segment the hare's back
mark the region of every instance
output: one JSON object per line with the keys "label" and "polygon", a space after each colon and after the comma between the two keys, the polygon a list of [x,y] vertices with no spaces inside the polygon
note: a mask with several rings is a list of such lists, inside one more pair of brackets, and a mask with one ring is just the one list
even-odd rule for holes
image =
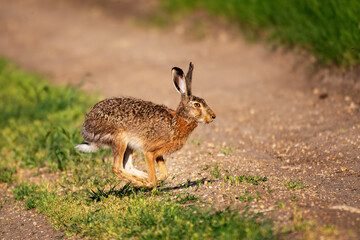
{"label": "hare's back", "polygon": [[106,125],[110,124],[122,129],[127,130],[134,128],[146,128],[146,126],[153,126],[154,123],[160,124],[166,126],[170,124],[172,115],[171,114],[172,110],[163,105],[154,104],[154,103],[134,98],[109,98],[101,101],[94,105],[86,117],[86,120],[91,120],[99,122]]}

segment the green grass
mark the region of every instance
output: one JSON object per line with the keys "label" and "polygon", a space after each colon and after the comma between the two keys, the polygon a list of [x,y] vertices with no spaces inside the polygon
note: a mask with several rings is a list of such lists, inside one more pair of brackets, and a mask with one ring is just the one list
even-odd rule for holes
{"label": "green grass", "polygon": [[[75,164],[79,164],[85,161],[90,161],[90,156],[81,155],[74,150],[74,145],[82,141],[80,130],[84,115],[91,105],[95,103],[97,99],[95,96],[87,95],[73,87],[66,87],[60,86],[54,87],[37,75],[26,73],[4,59],[0,59],[0,100],[3,104],[0,104],[0,166],[5,167],[11,164],[20,163],[21,167],[35,168],[36,167],[47,167],[53,171],[67,169]],[[3,176],[3,170],[1,170],[1,176]]]}
{"label": "green grass", "polygon": [[93,198],[93,194],[88,195],[88,189],[68,191],[68,186],[63,182],[57,186],[25,184],[18,185],[13,191],[16,199],[25,201],[25,205],[29,209],[36,207],[41,212],[49,216],[56,227],[63,229],[72,235],[76,234],[80,236],[101,239],[117,238],[164,239],[276,239],[271,222],[262,220],[258,215],[246,212],[241,214],[232,210],[216,211],[211,208],[199,208],[195,206],[188,206],[184,207],[183,203],[196,200],[193,196],[188,194],[180,198],[175,195],[175,201],[171,200],[171,194],[157,190],[153,191],[147,191],[139,189],[135,189],[128,185],[116,190],[112,187],[108,190],[102,190],[102,194],[96,194],[96,199]]}
{"label": "green grass", "polygon": [[[134,188],[129,185],[123,186],[111,171],[111,150],[103,150],[95,154],[80,154],[74,150],[74,146],[82,140],[80,133],[81,125],[86,112],[99,98],[86,94],[73,87],[53,86],[37,75],[27,73],[5,60],[0,58],[0,98],[2,103],[0,107],[0,180],[16,187],[12,191],[17,201],[23,201],[27,210],[35,208],[49,217],[54,226],[63,230],[70,235],[86,236],[91,239],[121,239],[125,238],[138,239],[275,239],[274,226],[262,217],[242,210],[233,211],[229,210],[217,211],[208,204],[200,207],[201,202],[198,196],[188,193],[175,193],[161,188],[150,191]],[[46,171],[50,175],[54,172],[59,172],[57,180],[35,184],[20,181],[16,175],[19,168],[25,169],[32,168],[39,169],[38,173]],[[203,184],[203,180],[180,184],[178,188],[197,187]],[[213,174],[221,175],[218,167]]]}
{"label": "green grass", "polygon": [[284,44],[291,47],[298,46],[314,54],[321,63],[330,64],[334,63],[340,66],[348,67],[359,63],[360,59],[360,35],[359,31],[360,17],[360,1],[356,0],[350,0],[346,1],[338,0],[295,0],[291,1],[285,0],[227,0],[223,1],[219,0],[161,0],[162,3],[166,10],[183,16],[183,12],[190,14],[192,10],[202,8],[216,15],[224,16],[232,22],[238,23],[243,31],[256,38],[266,38],[277,44]]}
{"label": "green grass", "polygon": [[0,166],[0,182],[12,183],[15,179],[14,175],[17,171],[16,167],[4,166]]}

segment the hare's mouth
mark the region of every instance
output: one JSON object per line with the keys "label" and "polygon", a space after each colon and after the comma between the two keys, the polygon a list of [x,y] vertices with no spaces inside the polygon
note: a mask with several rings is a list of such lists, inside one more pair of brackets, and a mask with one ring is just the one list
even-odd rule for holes
{"label": "hare's mouth", "polygon": [[209,124],[214,121],[212,120],[212,118],[210,121],[207,121],[204,123]]}
{"label": "hare's mouth", "polygon": [[199,122],[208,124],[214,121],[212,120],[215,119],[210,116],[206,116],[206,117],[201,118]]}

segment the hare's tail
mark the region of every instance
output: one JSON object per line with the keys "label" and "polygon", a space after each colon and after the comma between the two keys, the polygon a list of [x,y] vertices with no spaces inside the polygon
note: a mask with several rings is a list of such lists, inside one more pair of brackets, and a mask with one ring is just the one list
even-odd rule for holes
{"label": "hare's tail", "polygon": [[99,148],[96,144],[92,143],[90,143],[84,142],[80,144],[75,147],[76,150],[87,153],[96,152],[100,149]]}

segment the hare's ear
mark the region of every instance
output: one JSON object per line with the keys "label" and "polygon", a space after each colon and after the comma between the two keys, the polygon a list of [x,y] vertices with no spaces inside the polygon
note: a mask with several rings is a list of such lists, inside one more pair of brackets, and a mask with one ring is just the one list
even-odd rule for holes
{"label": "hare's ear", "polygon": [[191,87],[192,83],[192,74],[194,67],[193,63],[190,62],[188,71],[186,77],[185,76],[186,81],[187,91],[187,95],[190,96],[192,95]]}
{"label": "hare's ear", "polygon": [[181,95],[186,95],[187,91],[187,89],[184,75],[183,71],[179,68],[178,67],[174,67],[173,69],[172,67],[172,77],[175,87],[180,94],[181,92]]}

